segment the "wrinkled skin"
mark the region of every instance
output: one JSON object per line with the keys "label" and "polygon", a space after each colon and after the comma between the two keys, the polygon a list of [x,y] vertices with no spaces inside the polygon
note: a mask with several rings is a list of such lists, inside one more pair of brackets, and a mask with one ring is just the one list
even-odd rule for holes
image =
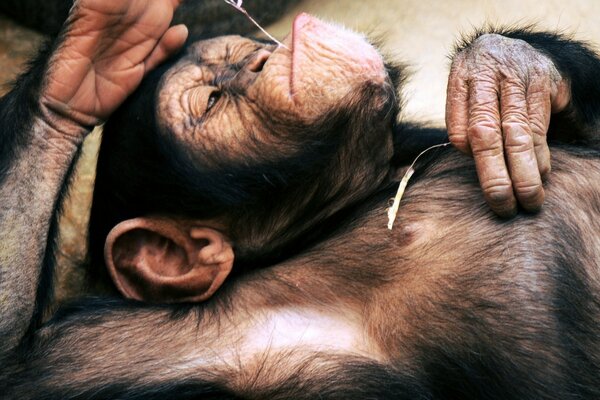
{"label": "wrinkled skin", "polygon": [[524,41],[505,37],[495,34],[488,34],[480,37],[468,48],[459,52],[453,61],[449,77],[446,116],[447,127],[450,140],[456,148],[474,157],[478,174],[486,201],[497,214],[507,217],[516,214],[518,202],[525,210],[538,211],[544,202],[543,179],[551,169],[550,156],[546,136],[550,121],[551,114],[563,111],[569,103],[569,85],[561,76],[549,58]]}
{"label": "wrinkled skin", "polygon": [[[295,19],[293,31],[283,42],[288,48],[262,43],[236,36],[226,36],[193,44],[188,50],[188,55],[165,76],[159,97],[158,118],[170,131],[194,148],[198,142],[210,151],[234,152],[239,157],[246,157],[251,144],[246,136],[250,133],[263,143],[267,141],[279,153],[293,152],[295,140],[286,137],[279,145],[272,140],[272,134],[287,127],[313,124],[363,85],[390,85],[381,55],[358,34],[328,25],[304,13]],[[373,98],[374,103],[384,100]]]}
{"label": "wrinkled skin", "polygon": [[69,29],[59,51],[50,62],[52,66],[46,80],[47,87],[44,94],[44,103],[50,109],[84,126],[92,126],[102,123],[125,99],[136,88],[147,73],[179,49],[184,43],[187,37],[187,29],[183,26],[169,27],[175,7],[179,4],[179,0],[165,0],[149,2],[140,0],[127,2],[86,0],[76,3],[68,23]]}

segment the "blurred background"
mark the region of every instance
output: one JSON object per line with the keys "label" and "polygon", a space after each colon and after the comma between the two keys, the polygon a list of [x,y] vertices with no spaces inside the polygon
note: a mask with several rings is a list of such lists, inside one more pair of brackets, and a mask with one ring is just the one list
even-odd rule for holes
{"label": "blurred background", "polygon": [[[411,119],[443,127],[446,79],[449,66],[448,57],[457,38],[487,24],[520,26],[533,24],[542,29],[563,32],[579,40],[587,41],[595,48],[600,41],[600,0],[573,0],[569,1],[545,0],[369,0],[297,0],[286,11],[279,0],[271,0],[276,13],[261,17],[275,22],[265,26],[276,37],[283,38],[289,30],[294,16],[301,12],[306,12],[363,32],[379,41],[385,54],[392,59],[407,63],[410,67],[411,77],[403,91],[405,103],[404,119]],[[63,301],[86,290],[79,265],[85,262],[85,236],[94,175],[95,157],[100,135],[96,133],[87,140],[61,226],[61,241],[59,260],[58,300]],[[4,94],[10,87],[10,83],[23,67],[27,59],[33,55],[45,36],[16,23],[5,15],[12,14],[11,1],[18,7],[19,2],[11,0],[2,0],[0,19],[0,94]],[[235,10],[217,0],[203,0],[211,5],[211,13],[198,17],[191,14],[197,11],[192,4],[182,11],[181,20],[200,20],[200,24],[208,24],[219,19],[218,23],[233,21],[232,25],[242,24]],[[259,5],[247,0],[243,3],[261,22]],[[38,0],[47,8],[50,1]],[[20,9],[18,13],[27,13],[28,9]],[[39,18],[33,26],[40,26]]]}

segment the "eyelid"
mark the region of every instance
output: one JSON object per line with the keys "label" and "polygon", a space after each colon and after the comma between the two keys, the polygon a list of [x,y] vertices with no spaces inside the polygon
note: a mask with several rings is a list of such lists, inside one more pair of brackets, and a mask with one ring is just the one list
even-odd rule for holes
{"label": "eyelid", "polygon": [[[210,86],[197,86],[188,90],[188,104],[191,115],[195,118],[201,118],[216,104],[221,96],[221,92],[218,87]],[[210,104],[211,100],[211,97],[215,96],[215,92],[217,97],[213,104]]]}

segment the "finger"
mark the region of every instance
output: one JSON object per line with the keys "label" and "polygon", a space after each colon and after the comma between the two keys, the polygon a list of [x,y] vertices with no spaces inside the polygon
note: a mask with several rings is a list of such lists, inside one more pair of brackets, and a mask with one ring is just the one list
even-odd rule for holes
{"label": "finger", "polygon": [[479,179],[485,199],[494,212],[503,217],[510,217],[516,213],[516,200],[513,193],[513,188],[504,157],[503,139],[500,125],[499,104],[497,89],[495,85],[495,79],[491,77],[487,79],[482,75],[480,80],[474,83],[470,89],[469,101],[470,115],[469,119],[468,136],[470,147],[472,151]]}
{"label": "finger", "polygon": [[188,33],[188,28],[184,25],[175,25],[177,26],[170,27],[161,38],[151,53],[145,61],[145,69],[146,73],[150,71],[181,49],[187,39]]}
{"label": "finger", "polygon": [[547,132],[549,127],[551,115],[551,98],[546,80],[539,77],[533,77],[527,90],[527,110],[530,128],[533,139],[534,149],[539,172],[543,179],[551,170],[550,153],[547,141]]}
{"label": "finger", "polygon": [[534,148],[534,143],[527,113],[526,89],[522,83],[507,79],[501,83],[502,130],[504,137],[504,150],[515,195],[521,206],[528,211],[538,211],[544,200],[544,192]]}
{"label": "finger", "polygon": [[465,69],[465,63],[462,57],[458,56],[452,64],[448,82],[446,105],[446,125],[449,138],[453,145],[462,152],[469,153],[471,152],[467,135],[467,131],[469,119],[469,102],[468,82]]}

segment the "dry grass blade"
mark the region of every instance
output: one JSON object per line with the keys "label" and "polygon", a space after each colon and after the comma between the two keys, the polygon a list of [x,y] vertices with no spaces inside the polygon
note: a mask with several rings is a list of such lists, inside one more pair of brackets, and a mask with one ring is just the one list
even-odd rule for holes
{"label": "dry grass blade", "polygon": [[415,164],[422,155],[431,150],[436,148],[445,147],[451,144],[449,143],[445,143],[436,145],[430,147],[421,152],[414,160],[408,169],[405,173],[400,183],[397,193],[395,197],[392,206],[388,210],[388,224],[387,226],[389,230],[392,230],[395,221],[397,217],[398,209],[399,211],[400,202],[410,179],[415,172],[414,167]]}

